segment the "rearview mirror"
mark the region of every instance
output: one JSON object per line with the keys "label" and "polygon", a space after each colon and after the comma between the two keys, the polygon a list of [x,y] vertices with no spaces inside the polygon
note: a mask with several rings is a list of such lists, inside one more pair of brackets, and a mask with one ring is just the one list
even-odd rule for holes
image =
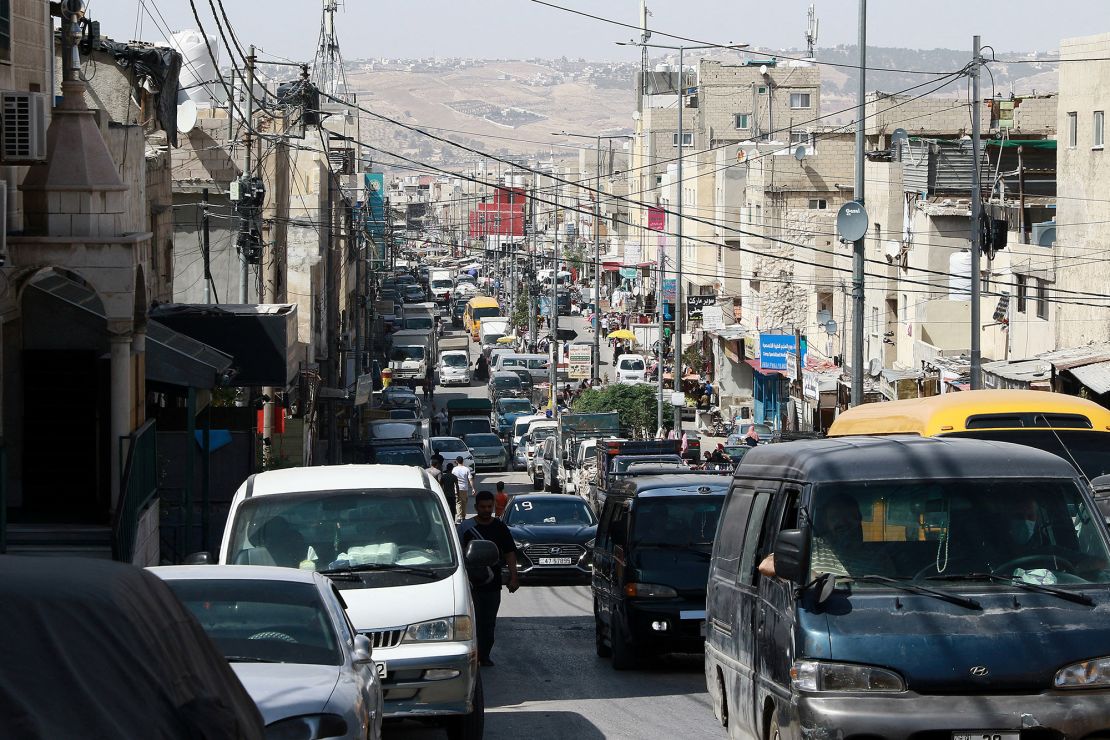
{"label": "rearview mirror", "polygon": [[809,533],[807,529],[780,530],[775,542],[774,551],[775,574],[780,578],[800,584],[804,583],[806,574],[804,570],[809,558]]}
{"label": "rearview mirror", "polygon": [[466,549],[465,558],[467,567],[492,567],[496,565],[500,558],[500,551],[496,544],[487,540],[480,540],[476,539],[469,542]]}
{"label": "rearview mirror", "polygon": [[372,644],[369,638],[359,633],[354,639],[353,661],[357,664],[364,664],[373,663],[372,652]]}

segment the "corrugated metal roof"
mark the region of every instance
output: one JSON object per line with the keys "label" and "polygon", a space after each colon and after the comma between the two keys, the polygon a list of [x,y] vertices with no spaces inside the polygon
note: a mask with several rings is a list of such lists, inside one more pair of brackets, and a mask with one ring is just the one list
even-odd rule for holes
{"label": "corrugated metal roof", "polygon": [[1100,395],[1110,391],[1110,361],[1105,361],[1076,367],[1070,369],[1071,374],[1084,385]]}
{"label": "corrugated metal roof", "polygon": [[1037,355],[1038,358],[1049,362],[1059,371],[1071,369],[1096,363],[1110,361],[1110,342],[1105,342],[1078,347],[1072,347],[1044,353]]}

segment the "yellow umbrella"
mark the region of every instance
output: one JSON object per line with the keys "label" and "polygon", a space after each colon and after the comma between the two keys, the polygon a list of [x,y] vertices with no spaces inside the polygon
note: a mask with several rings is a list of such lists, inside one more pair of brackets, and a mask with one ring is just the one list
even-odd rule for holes
{"label": "yellow umbrella", "polygon": [[496,340],[496,344],[510,344],[516,342],[516,337],[512,336],[503,336]]}
{"label": "yellow umbrella", "polygon": [[627,340],[635,342],[637,339],[636,335],[631,331],[627,329],[620,329],[609,333],[606,337],[612,339]]}

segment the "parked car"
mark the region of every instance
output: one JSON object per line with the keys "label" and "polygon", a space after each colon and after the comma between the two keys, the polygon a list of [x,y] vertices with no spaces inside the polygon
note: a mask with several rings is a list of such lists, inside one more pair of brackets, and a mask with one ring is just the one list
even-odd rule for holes
{"label": "parked car", "polygon": [[715,712],[738,737],[778,736],[790,740],[831,732],[844,737],[959,737],[962,727],[1010,738],[1032,732],[1048,737],[1089,737],[1106,727],[1110,697],[1105,666],[1110,650],[1110,633],[1101,614],[1110,608],[1110,543],[1086,482],[1065,458],[1024,445],[973,439],[857,436],[762,446],[749,451],[736,472],[711,558],[706,627],[705,676]]}
{"label": "parked car", "polygon": [[729,481],[727,476],[687,472],[626,476],[609,484],[594,548],[593,590],[595,607],[595,637],[598,656],[612,658],[613,667],[619,671],[633,667],[644,657],[663,652],[697,652],[702,649],[709,557]]}
{"label": "parked car", "polygon": [[471,372],[469,360],[469,353],[465,350],[449,350],[441,353],[438,364],[439,380],[440,385],[446,386],[453,385],[469,385],[471,381]]}
{"label": "parked car", "polygon": [[573,585],[590,584],[592,575],[592,551],[598,522],[582,498],[561,495],[543,494],[522,494],[511,497],[502,516],[503,521],[510,529],[520,553],[518,557],[518,574],[522,584]]}
{"label": "parked car", "polygon": [[220,563],[267,565],[316,570],[330,577],[347,601],[347,612],[356,630],[371,640],[374,660],[382,664],[385,717],[431,719],[446,723],[450,737],[480,739],[484,721],[484,697],[475,654],[474,614],[466,568],[492,566],[500,557],[495,544],[483,541],[469,542],[464,556],[442,489],[421,469],[387,465],[348,465],[290,468],[254,474],[242,484],[233,497],[219,555]]}
{"label": "parked car", "polygon": [[463,439],[470,450],[475,463],[474,467],[475,471],[484,468],[490,468],[500,471],[508,471],[509,457],[504,445],[498,435],[491,433],[464,434]]}
{"label": "parked car", "polygon": [[346,605],[336,586],[324,575],[299,569],[226,565],[206,567],[184,566],[157,567],[148,570],[165,581],[224,655],[262,713],[268,736],[324,737],[357,740],[381,738],[382,692],[369,638],[356,632],[345,612]]}
{"label": "parked car", "polygon": [[429,455],[441,454],[446,462],[453,462],[461,455],[466,466],[474,470],[475,462],[470,449],[463,440],[457,437],[445,436],[435,436],[428,440]]}
{"label": "parked car", "polygon": [[0,736],[7,738],[160,738],[172,739],[215,738],[263,740],[263,719],[254,701],[216,646],[165,583],[151,573],[131,565],[91,558],[2,556],[0,560],[0,654]]}

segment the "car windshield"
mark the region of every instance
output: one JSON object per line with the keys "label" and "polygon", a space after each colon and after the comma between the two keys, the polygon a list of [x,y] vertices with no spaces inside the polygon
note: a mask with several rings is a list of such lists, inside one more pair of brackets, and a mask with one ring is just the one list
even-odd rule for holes
{"label": "car windshield", "polygon": [[423,468],[427,466],[427,461],[421,448],[408,446],[370,446],[367,450],[367,463],[414,466]]}
{"label": "car windshield", "polygon": [[468,357],[463,354],[445,354],[441,356],[441,360],[444,366],[454,368],[465,368],[469,365]]}
{"label": "car windshield", "polygon": [[519,390],[521,386],[519,378],[514,375],[506,375],[502,376],[494,376],[494,387],[500,390],[509,389],[515,389]]}
{"label": "car windshield", "polygon": [[391,355],[391,359],[395,361],[419,360],[423,360],[425,356],[425,351],[423,346],[399,346],[393,348]]}
{"label": "car windshield", "polygon": [[406,318],[404,321],[404,328],[422,330],[430,329],[434,326],[434,321],[432,318],[424,317],[417,317],[413,318]]}
{"label": "car windshield", "polygon": [[416,396],[399,394],[389,395],[385,400],[391,406],[414,411],[418,409],[420,405],[420,401]]}
{"label": "car windshield", "polygon": [[897,579],[942,581],[972,574],[985,574],[1042,584],[1110,583],[1110,557],[1097,510],[1092,512],[1075,481],[1058,479],[954,479],[950,480],[881,481],[826,484],[816,487],[811,508],[811,571],[846,576],[878,575]]}
{"label": "car windshield", "polygon": [[358,565],[405,566],[430,568],[455,566],[456,557],[447,528],[446,513],[438,493],[425,489],[362,489],[258,496],[245,501],[238,509],[229,543],[230,562],[237,564],[262,564],[305,569],[326,570]]}
{"label": "car windshield", "polygon": [[390,419],[407,420],[415,420],[418,418],[414,409],[406,408],[390,409]]}
{"label": "car windshield", "polygon": [[630,467],[637,465],[644,467],[658,467],[664,464],[670,464],[685,465],[679,455],[671,454],[666,455],[648,455],[642,456],[618,457],[613,462],[613,472],[627,472]]}
{"label": "car windshield", "polygon": [[708,494],[677,496],[653,496],[639,499],[634,503],[632,541],[641,546],[695,546],[708,547],[712,545],[724,499],[723,495]]}
{"label": "car windshield", "polygon": [[450,279],[435,279],[437,280],[432,280],[430,284],[433,289],[441,290],[448,289],[452,288],[453,284]]}
{"label": "car windshield", "polygon": [[622,358],[619,365],[619,369],[637,371],[645,369],[645,364],[643,360],[639,358],[632,358],[628,359]]}
{"label": "car windshield", "polygon": [[500,412],[505,414],[514,413],[530,413],[532,409],[530,400],[524,399],[506,399],[499,402],[498,407]]}
{"label": "car windshield", "polygon": [[468,451],[468,446],[460,439],[451,437],[449,438],[441,438],[433,440],[432,445],[433,452],[464,452]]}
{"label": "car windshield", "polygon": [[496,345],[500,339],[507,335],[500,333],[491,333],[483,334],[482,343],[484,345]]}
{"label": "car windshield", "polygon": [[327,665],[342,665],[342,660],[332,621],[315,584],[270,580],[193,579],[168,579],[167,584],[177,597],[189,610],[229,662],[264,662]]}
{"label": "car windshield", "polygon": [[556,428],[552,426],[548,427],[542,427],[532,430],[531,435],[533,444],[541,443],[549,437],[555,434]]}
{"label": "car windshield", "polygon": [[588,526],[597,523],[592,512],[582,499],[574,497],[568,497],[561,499],[533,499],[529,498],[514,500],[503,518],[508,526],[562,526],[571,525]]}
{"label": "car windshield", "polygon": [[467,445],[472,448],[477,447],[494,447],[502,445],[500,438],[496,434],[488,433],[483,434],[470,434],[465,436],[464,439]]}
{"label": "car windshield", "polygon": [[470,419],[465,418],[453,420],[450,427],[449,431],[452,436],[456,436],[462,438],[470,434],[489,433],[491,426],[488,417],[481,419],[474,418]]}
{"label": "car windshield", "polygon": [[489,307],[474,308],[472,312],[472,318],[476,320],[484,318],[499,316],[499,308],[495,306],[491,306]]}
{"label": "car windshield", "polygon": [[373,423],[369,425],[369,436],[374,439],[407,439],[418,435],[420,430],[419,422],[403,420],[395,421],[391,420],[379,423]]}

